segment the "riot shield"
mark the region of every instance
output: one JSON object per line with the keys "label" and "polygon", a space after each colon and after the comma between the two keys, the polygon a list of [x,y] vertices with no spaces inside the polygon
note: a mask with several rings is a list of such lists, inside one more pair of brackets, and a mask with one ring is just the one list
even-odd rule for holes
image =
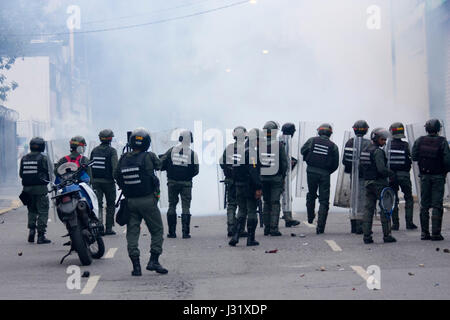
{"label": "riot shield", "polygon": [[364,184],[364,180],[360,178],[360,161],[361,153],[363,150],[363,137],[359,136],[355,136],[353,142],[353,153],[352,162],[351,185],[351,202],[350,219],[362,219],[365,199]]}
{"label": "riot shield", "polygon": [[226,209],[227,205],[226,191],[225,178],[223,171],[219,164],[216,165],[217,174],[218,202],[219,206],[219,210]]}
{"label": "riot shield", "polygon": [[301,148],[304,144],[309,138],[317,136],[317,129],[321,123],[317,122],[299,122],[299,133],[297,157],[298,161],[296,173],[296,197],[305,197],[308,190],[307,181],[307,176],[306,171],[307,165],[303,158],[301,154]]}
{"label": "riot shield", "polygon": [[[177,144],[176,138],[178,138],[176,132],[181,129],[175,129],[173,130],[168,130],[150,133],[151,139],[151,150],[157,155],[161,155],[165,153],[169,149]],[[160,208],[168,208],[169,204],[168,198],[167,175],[165,171],[157,171],[156,174],[160,181],[160,197],[159,204]]]}
{"label": "riot shield", "polygon": [[344,136],[341,155],[339,168],[338,171],[338,175],[334,200],[334,206],[345,208],[350,208],[351,204],[351,174],[345,172],[345,167],[342,163],[345,155],[345,145],[351,136],[351,131],[345,131]]}
{"label": "riot shield", "polygon": [[[415,142],[419,137],[427,135],[423,123],[416,123],[414,124],[410,124],[406,125],[406,130],[408,143],[410,144],[410,148],[412,148]],[[416,161],[413,161],[412,167],[413,169],[414,186],[413,190],[413,194],[416,195],[420,204],[420,180],[419,173],[420,175],[418,164]],[[446,177],[446,182],[444,198],[444,202],[448,204],[450,201],[450,179],[448,175]],[[446,137],[445,127],[442,121],[441,122],[442,127],[440,135]]]}
{"label": "riot shield", "polygon": [[284,183],[284,190],[282,196],[282,212],[292,212],[292,137],[289,135],[282,135],[279,140],[284,143],[286,155],[288,160],[288,167],[285,178]]}

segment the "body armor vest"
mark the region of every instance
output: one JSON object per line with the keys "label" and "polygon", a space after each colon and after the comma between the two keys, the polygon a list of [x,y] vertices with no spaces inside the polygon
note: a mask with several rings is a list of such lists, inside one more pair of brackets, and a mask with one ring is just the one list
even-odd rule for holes
{"label": "body armor vest", "polygon": [[[361,152],[361,157],[360,162],[363,172],[363,176],[365,180],[376,180],[380,177],[376,165],[374,158],[374,154],[377,149],[379,149],[380,148],[372,144],[366,148],[367,149]],[[387,159],[385,157],[385,164],[387,163]]]}
{"label": "body armor vest", "polygon": [[441,147],[446,138],[442,137],[436,137],[424,136],[420,138],[418,144],[419,158],[418,162],[420,173],[425,174],[445,174],[446,170],[443,161],[443,153]]}
{"label": "body armor vest", "polygon": [[39,153],[40,154],[28,154],[24,156],[21,163],[22,175],[22,186],[47,185],[49,183],[42,180],[50,180],[48,170],[45,170],[43,163],[44,159],[43,155]]}
{"label": "body armor vest", "polygon": [[148,153],[146,152],[139,152],[141,153],[130,155],[129,153],[122,156],[119,162],[119,176],[118,183],[125,196],[129,198],[146,196],[151,194],[154,190],[152,178],[145,170],[145,158]]}
{"label": "body armor vest", "polygon": [[309,166],[320,168],[328,171],[331,167],[331,158],[330,156],[331,150],[334,144],[329,140],[318,137],[314,137],[312,141],[311,149],[307,155],[305,160]]}
{"label": "body armor vest", "polygon": [[389,159],[390,169],[397,171],[404,171],[409,172],[411,168],[411,159],[407,156],[409,153],[409,147],[408,143],[399,139],[393,139],[390,143],[390,149],[388,150],[389,154]]}
{"label": "body armor vest", "polygon": [[113,178],[112,169],[112,165],[111,156],[112,158],[111,148],[105,149],[96,147],[91,154],[91,160],[95,160],[91,167],[92,173],[93,178],[98,178],[111,179]]}
{"label": "body armor vest", "polygon": [[[186,147],[184,148],[177,148],[173,147],[171,152],[170,157],[167,168],[167,177],[172,180],[179,181],[188,181],[192,180],[194,171],[194,154],[191,149]],[[184,149],[188,151],[188,155],[183,153]]]}

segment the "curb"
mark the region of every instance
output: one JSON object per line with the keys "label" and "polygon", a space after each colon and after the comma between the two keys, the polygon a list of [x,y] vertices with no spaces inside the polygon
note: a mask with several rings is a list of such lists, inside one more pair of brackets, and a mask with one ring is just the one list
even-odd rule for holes
{"label": "curb", "polygon": [[5,209],[0,209],[0,215],[2,215],[11,211],[19,208],[23,206],[23,205],[20,200],[13,200],[10,207]]}

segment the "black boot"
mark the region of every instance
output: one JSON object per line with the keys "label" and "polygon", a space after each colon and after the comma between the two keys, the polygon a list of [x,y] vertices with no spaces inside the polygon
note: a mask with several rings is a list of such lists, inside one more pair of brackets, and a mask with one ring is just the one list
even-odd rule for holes
{"label": "black boot", "polygon": [[104,233],[105,236],[110,235],[114,235],[117,233],[111,228],[113,227],[110,226],[106,227],[106,229]]}
{"label": "black boot", "polygon": [[315,211],[314,207],[307,207],[307,215],[308,223],[311,224],[312,224],[315,218],[315,214],[314,209]]}
{"label": "black boot", "polygon": [[359,235],[363,234],[363,226],[362,228],[363,223],[362,220],[357,220],[359,219],[355,220],[355,225],[356,231],[355,233]]}
{"label": "black boot", "polygon": [[130,257],[131,261],[132,261],[133,269],[131,273],[132,276],[140,276],[142,275],[140,261],[139,257]]}
{"label": "black boot", "polygon": [[45,233],[43,232],[38,232],[37,243],[38,244],[47,244],[51,243],[51,241],[45,237]]}
{"label": "black boot", "polygon": [[235,245],[239,242],[240,232],[242,226],[245,222],[245,218],[238,218],[235,225],[234,226],[232,238],[230,239],[229,244],[231,246],[237,246]]}
{"label": "black boot", "polygon": [[240,228],[239,233],[239,237],[247,237],[249,232],[245,231],[246,221],[248,219],[244,218],[244,220]]}
{"label": "black boot", "polygon": [[398,231],[400,226],[399,225],[399,221],[397,220],[393,220],[391,228],[391,230],[396,231]]}
{"label": "black boot", "polygon": [[328,212],[322,211],[324,212],[319,212],[318,217],[317,227],[316,230],[316,234],[320,234],[324,233],[325,228],[326,224],[327,216],[328,216]]}
{"label": "black boot", "polygon": [[167,237],[170,238],[176,238],[176,232],[177,216],[172,214],[167,214],[168,232]]}
{"label": "black boot", "polygon": [[300,224],[300,222],[292,218],[292,212],[286,212],[288,211],[284,212],[284,216],[283,218],[285,221],[285,227],[292,227]]}
{"label": "black boot", "polygon": [[352,219],[350,220],[351,224],[351,233],[356,233],[356,220]]}
{"label": "black boot", "polygon": [[184,239],[191,238],[190,233],[190,223],[191,215],[189,214],[183,214],[181,215],[182,219],[182,238]]}
{"label": "black boot", "polygon": [[255,246],[259,245],[259,242],[255,241],[255,232],[257,224],[257,220],[249,220],[247,223],[248,236],[247,239],[247,246]]}
{"label": "black boot", "polygon": [[227,226],[227,237],[232,237],[233,233],[233,226],[235,225],[229,224]]}
{"label": "black boot", "polygon": [[382,223],[383,237],[384,243],[391,243],[396,242],[396,240],[391,234],[391,230],[390,221],[388,220],[383,222]]}
{"label": "black boot", "polygon": [[421,240],[431,240],[431,238],[429,228],[429,218],[427,214],[423,212],[422,211],[420,215],[421,233]]}
{"label": "black boot", "polygon": [[406,229],[409,230],[414,230],[418,228],[412,221],[410,222],[406,222]]}
{"label": "black boot", "polygon": [[28,242],[30,243],[34,243],[35,239],[36,230],[34,229],[29,229]]}
{"label": "black boot", "polygon": [[431,240],[434,241],[440,241],[444,240],[444,238],[441,234],[441,232],[442,218],[441,218],[437,216],[432,216],[432,231]]}
{"label": "black boot", "polygon": [[167,274],[168,272],[168,270],[162,267],[158,261],[159,257],[159,254],[153,253],[152,252],[147,266],[146,269],[150,271],[155,271],[158,273],[163,274]]}

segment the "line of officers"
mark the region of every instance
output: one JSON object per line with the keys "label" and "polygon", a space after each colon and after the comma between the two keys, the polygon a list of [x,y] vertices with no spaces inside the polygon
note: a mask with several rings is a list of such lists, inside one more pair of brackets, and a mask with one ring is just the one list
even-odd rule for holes
{"label": "line of officers", "polygon": [[[99,212],[99,220],[103,225],[103,198],[106,198],[106,216],[104,235],[114,235],[114,222],[116,194],[116,181],[127,201],[129,219],[127,225],[127,250],[133,266],[132,276],[141,276],[140,253],[138,246],[141,222],[144,221],[151,235],[150,258],[146,269],[163,274],[169,272],[159,263],[163,242],[163,227],[160,210],[157,205],[159,198],[159,181],[154,172],[158,170],[167,170],[169,205],[167,219],[169,231],[168,237],[176,239],[176,226],[177,222],[176,207],[180,196],[182,204],[182,238],[190,238],[190,206],[192,190],[192,180],[199,172],[199,168],[197,154],[190,148],[193,138],[191,131],[182,131],[179,136],[179,144],[169,149],[165,154],[158,156],[148,150],[152,141],[148,132],[143,128],[137,128],[132,132],[128,142],[130,149],[118,159],[117,150],[110,145],[114,135],[112,130],[106,129],[99,132],[100,145],[93,149],[89,159],[83,155],[87,144],[83,136],[75,136],[70,141],[70,154],[60,159],[55,166],[54,175],[58,175],[57,168],[64,163],[73,161],[78,167],[83,166],[90,179],[84,182],[91,184],[98,198]],[[47,225],[49,206],[47,185],[49,180],[49,171],[48,158],[43,153],[45,149],[45,141],[38,136],[30,140],[30,152],[21,159],[20,171],[23,187],[23,192],[29,196],[27,203],[28,213],[29,243],[35,242],[36,228],[38,232],[37,244],[51,243],[45,236]]]}
{"label": "line of officers", "polygon": [[[168,237],[175,238],[177,221],[176,206],[181,197],[182,238],[190,238],[190,205],[192,197],[192,179],[199,173],[198,156],[190,147],[193,140],[192,132],[185,130],[179,134],[179,143],[160,156],[148,151],[151,141],[148,131],[139,127],[132,132],[128,143],[131,151],[124,153],[118,161],[117,151],[110,145],[114,134],[109,128],[98,133],[101,144],[92,150],[90,160],[84,156],[87,141],[79,135],[70,139],[70,154],[60,159],[55,166],[55,175],[59,166],[66,162],[73,162],[80,166],[92,160],[94,164],[86,169],[99,202],[100,220],[103,224],[103,196],[106,200],[105,235],[113,235],[116,193],[116,181],[127,200],[130,218],[127,224],[127,250],[133,265],[132,275],[141,276],[140,255],[138,244],[141,221],[145,221],[151,235],[150,258],[147,269],[162,273],[167,273],[158,260],[162,252],[163,236],[163,226],[160,211],[157,205],[159,198],[159,181],[155,174],[157,170],[167,170],[169,206],[167,213]],[[362,138],[368,133],[368,123],[362,120],[356,122],[353,127],[356,137],[362,140],[360,155],[360,185],[364,211],[351,217],[351,233],[364,234],[364,243],[372,243],[372,220],[382,189],[390,185],[397,191],[401,188],[406,202],[406,229],[415,229],[413,222],[413,202],[410,177],[411,161],[417,161],[420,171],[421,191],[420,218],[423,240],[443,240],[441,232],[446,173],[450,170],[450,151],[445,137],[439,136],[442,124],[436,119],[431,119],[424,124],[428,134],[416,140],[411,153],[407,142],[401,139],[405,137],[403,124],[395,123],[390,127],[391,135],[389,164],[383,147],[390,135],[386,129],[377,128],[372,131],[369,139]],[[255,239],[255,231],[258,223],[257,212],[258,202],[262,200],[263,210],[264,235],[281,236],[278,226],[280,218],[281,196],[285,188],[286,178],[296,163],[288,159],[286,142],[277,138],[280,127],[276,121],[267,121],[262,130],[255,128],[248,132],[244,127],[236,127],[233,132],[234,142],[226,147],[220,164],[225,176],[227,199],[227,218],[229,245],[236,246],[241,236],[247,236],[247,246],[254,246],[259,244]],[[309,224],[315,220],[315,202],[319,197],[319,204],[316,234],[324,233],[329,209],[330,176],[339,166],[339,148],[330,140],[333,130],[330,124],[322,124],[317,130],[318,135],[307,140],[300,150],[307,167],[308,192],[306,205]],[[28,213],[29,242],[34,242],[36,229],[38,233],[37,244],[51,243],[45,236],[47,225],[49,205],[47,186],[49,178],[48,160],[45,154],[45,141],[37,136],[30,141],[30,152],[21,159],[20,172],[24,193],[29,194]],[[350,173],[354,164],[354,137],[345,144],[343,162],[346,172]],[[384,242],[395,242],[388,218],[381,214]],[[284,136],[293,137],[296,130],[294,124],[286,122],[281,129]],[[292,219],[292,210],[284,210],[283,217],[287,227],[298,225],[298,221]],[[392,219],[394,231],[399,229],[398,198]],[[429,211],[432,207],[432,232],[429,231]]]}
{"label": "line of officers", "polygon": [[[368,133],[369,125],[365,120],[356,121],[353,127],[355,138],[351,138],[346,142],[342,162],[346,174],[358,176],[357,183],[353,184],[351,193],[358,198],[351,202],[355,207],[350,217],[351,233],[362,234],[364,243],[368,244],[373,243],[372,232],[373,217],[376,212],[376,205],[384,188],[390,187],[396,192],[395,203],[391,218],[384,213],[380,214],[384,243],[397,242],[390,231],[399,229],[398,190],[404,194],[406,228],[410,230],[418,228],[413,222],[413,210],[414,204],[410,174],[412,161],[417,161],[420,174],[420,213],[421,239],[437,241],[444,239],[441,233],[446,175],[450,168],[450,151],[446,138],[439,135],[442,123],[437,119],[431,119],[424,124],[427,135],[420,137],[415,141],[411,151],[408,142],[404,141],[405,129],[402,123],[393,123],[388,130],[381,128],[372,129],[369,140],[363,137]],[[229,245],[234,246],[238,243],[239,237],[247,236],[247,247],[260,244],[255,240],[258,201],[262,198],[263,210],[264,235],[281,236],[279,228],[281,196],[290,186],[286,182],[287,176],[296,164],[294,159],[289,159],[288,145],[283,137],[294,137],[295,125],[291,123],[284,124],[281,129],[283,135],[278,139],[279,124],[273,120],[264,125],[263,130],[253,129],[248,132],[241,126],[234,128],[233,135],[235,142],[227,146],[223,154],[221,165],[225,178],[227,200],[227,217]],[[319,201],[316,234],[324,233],[329,209],[330,187],[330,176],[339,168],[339,149],[330,139],[333,132],[331,124],[324,123],[317,128],[317,136],[309,138],[301,148],[300,152],[306,165],[308,191],[306,201],[308,223],[312,224],[316,218],[315,209],[317,197]],[[282,212],[286,227],[298,226],[299,222],[293,219],[291,210],[287,209]],[[432,223],[430,235],[429,209],[432,209]],[[389,138],[388,157],[384,149]],[[291,201],[290,194],[283,194]],[[246,218],[248,233],[245,233]],[[236,208],[240,208],[236,217]]]}

